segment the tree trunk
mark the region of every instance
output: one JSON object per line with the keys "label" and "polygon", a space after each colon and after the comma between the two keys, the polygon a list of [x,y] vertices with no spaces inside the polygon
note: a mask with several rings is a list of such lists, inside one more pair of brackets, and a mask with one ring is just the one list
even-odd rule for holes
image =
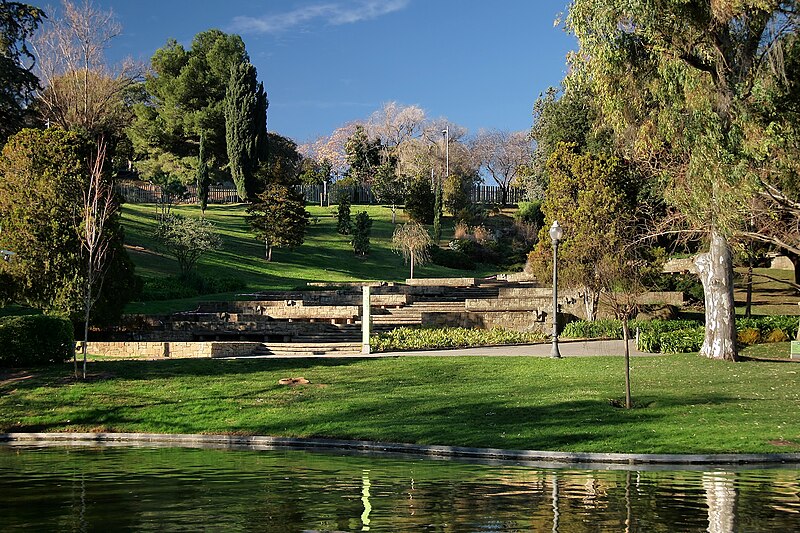
{"label": "tree trunk", "polygon": [[599,303],[600,293],[587,287],[584,287],[583,292],[584,307],[586,314],[586,321],[592,321],[596,320],[598,307]]}
{"label": "tree trunk", "polygon": [[701,355],[711,358],[733,361],[737,360],[737,341],[733,289],[733,272],[731,251],[726,239],[712,228],[709,252],[696,256],[695,263],[705,294],[705,338],[700,351]]}
{"label": "tree trunk", "polygon": [[396,205],[393,203],[391,207],[392,211],[391,210],[392,216],[392,224],[395,225],[396,223]]}
{"label": "tree trunk", "polygon": [[414,253],[413,249],[411,249],[410,254],[410,279],[414,279]]}
{"label": "tree trunk", "polygon": [[270,244],[269,240],[265,240],[265,255],[266,261],[271,262],[272,252],[272,247]]}
{"label": "tree trunk", "polygon": [[625,405],[626,409],[631,409],[632,407],[631,387],[630,378],[630,361],[629,338],[629,328],[628,319],[627,316],[622,318],[622,323],[624,346],[625,381]]}
{"label": "tree trunk", "polygon": [[800,284],[800,255],[794,254],[788,251],[784,251],[785,255],[790,259],[794,266],[794,280],[796,284]]}
{"label": "tree trunk", "polygon": [[752,302],[753,280],[753,259],[750,254],[748,257],[748,267],[745,279],[746,285],[746,292],[745,317],[750,319],[751,313]]}

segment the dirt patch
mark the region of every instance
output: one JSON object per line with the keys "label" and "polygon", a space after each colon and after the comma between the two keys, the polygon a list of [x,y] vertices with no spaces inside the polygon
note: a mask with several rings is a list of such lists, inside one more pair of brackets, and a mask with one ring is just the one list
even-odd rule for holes
{"label": "dirt patch", "polygon": [[777,440],[771,440],[767,442],[771,445],[783,447],[792,446],[790,447],[800,446],[800,443],[795,442],[784,439],[779,439]]}
{"label": "dirt patch", "polygon": [[286,377],[288,378],[283,378],[278,381],[278,385],[293,386],[302,385],[306,385],[311,384],[309,380],[303,377]]}

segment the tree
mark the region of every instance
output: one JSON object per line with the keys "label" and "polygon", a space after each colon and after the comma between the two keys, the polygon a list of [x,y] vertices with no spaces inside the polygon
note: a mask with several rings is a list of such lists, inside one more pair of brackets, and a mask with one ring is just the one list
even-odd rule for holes
{"label": "tree", "polygon": [[370,236],[372,224],[372,221],[369,215],[366,211],[362,211],[356,214],[352,234],[352,243],[355,254],[360,257],[364,257],[369,253],[370,247]]}
{"label": "tree", "polygon": [[349,167],[348,176],[353,182],[368,186],[372,184],[378,168],[382,162],[382,146],[379,138],[370,138],[363,126],[357,125],[354,132],[347,140],[345,146],[346,160]]}
{"label": "tree", "polygon": [[435,194],[431,186],[431,182],[430,178],[424,177],[419,177],[411,179],[405,192],[405,211],[412,220],[424,224],[432,224],[434,219],[435,199]]}
{"label": "tree", "polygon": [[352,232],[351,209],[350,192],[347,187],[339,189],[337,201],[337,233],[344,235],[348,235]]}
{"label": "tree", "polygon": [[591,80],[606,123],[614,129],[619,144],[632,160],[665,178],[666,200],[678,209],[691,229],[705,233],[710,248],[695,260],[705,291],[706,336],[700,353],[708,357],[737,360],[734,314],[732,256],[728,240],[745,217],[759,165],[748,153],[746,139],[753,123],[753,92],[770,69],[770,62],[796,33],[798,16],[796,0],[743,0],[734,2],[637,0],[622,3],[614,0],[572,0],[566,25],[579,39],[580,52],[574,56],[573,72],[577,79]]}
{"label": "tree", "polygon": [[115,201],[113,186],[104,179],[103,167],[106,158],[104,142],[101,138],[91,160],[88,181],[83,190],[83,206],[80,239],[85,255],[86,271],[83,296],[84,314],[84,330],[82,351],[83,357],[83,378],[86,379],[87,347],[91,311],[100,295],[105,276],[112,257],[114,237],[106,228],[113,224],[118,205]]}
{"label": "tree", "polygon": [[197,193],[202,215],[203,217],[207,207],[210,188],[210,183],[208,166],[205,155],[205,137],[201,133],[196,181]]}
{"label": "tree", "polygon": [[329,188],[332,178],[332,164],[326,160],[318,161],[312,157],[304,156],[301,165],[300,181],[304,184],[311,185],[322,185],[323,189],[320,193],[320,207],[323,207],[326,197],[329,193]]}
{"label": "tree", "polygon": [[0,148],[6,143],[7,139],[24,125],[27,109],[33,94],[39,87],[39,81],[32,71],[34,58],[28,47],[28,40],[40,25],[45,15],[41,9],[27,4],[2,0],[0,4]]}
{"label": "tree", "polygon": [[303,159],[296,144],[293,140],[271,132],[267,134],[266,143],[267,156],[257,172],[256,181],[257,192],[263,191],[270,184],[278,183],[290,186],[300,185]]}
{"label": "tree", "polygon": [[[557,221],[564,229],[564,239],[560,246],[559,261],[560,276],[565,284],[579,287],[583,295],[587,319],[595,320],[600,294],[604,288],[602,272],[620,272],[624,242],[623,237],[629,226],[633,225],[633,200],[627,192],[628,173],[619,160],[613,157],[589,152],[582,154],[573,152],[574,145],[561,144],[548,161],[549,184],[542,208],[546,221]],[[529,264],[541,279],[547,279],[552,269],[551,239],[548,234],[549,228],[546,222],[540,230],[538,244],[529,257]]]}
{"label": "tree", "polygon": [[489,131],[484,130],[478,133],[472,144],[472,149],[477,161],[489,174],[501,190],[501,205],[507,205],[508,190],[514,181],[520,169],[531,162],[531,150],[528,132],[509,132],[497,130]]}
{"label": "tree", "polygon": [[229,177],[224,104],[233,66],[250,62],[243,41],[238,35],[230,35],[217,30],[209,30],[195,35],[189,50],[174,40],[169,40],[165,46],[156,51],[151,60],[151,73],[145,77],[143,100],[134,105],[135,119],[128,131],[137,158],[136,167],[147,180],[160,173],[172,174],[186,184],[194,183],[197,169],[200,137],[205,136],[206,159],[211,180],[217,182]]}
{"label": "tree", "polygon": [[206,219],[201,219],[173,214],[162,217],[156,228],[154,236],[160,245],[161,251],[176,258],[178,262],[182,277],[186,277],[191,273],[200,257],[206,253],[221,248],[222,242],[212,223]]}
{"label": "tree", "polygon": [[[266,146],[262,147],[263,151],[259,153],[260,136],[265,129],[267,104],[263,89],[257,80],[256,69],[250,62],[234,64],[231,68],[231,74],[226,94],[224,107],[226,131],[226,141],[230,172],[240,198],[243,201],[254,198],[256,194],[255,172],[260,160],[266,160]],[[258,113],[263,110],[263,117]]]}
{"label": "tree", "polygon": [[[87,280],[95,284],[90,298],[93,302],[92,322],[109,322],[118,317],[136,289],[133,267],[125,251],[116,206],[105,204],[109,199],[107,190],[99,192],[95,180],[101,175],[96,167],[92,173],[89,168],[90,144],[77,133],[52,128],[46,131],[23,129],[9,140],[0,158],[0,219],[3,225],[0,235],[0,247],[16,252],[14,261],[2,263],[2,268],[14,278],[16,300],[46,312],[77,319],[85,309]],[[94,252],[89,254],[82,238],[89,231],[94,243]],[[95,270],[94,274],[89,272],[90,254]],[[93,198],[98,200],[96,213],[93,208]],[[101,228],[100,218],[105,218]]]}
{"label": "tree", "polygon": [[394,251],[403,255],[405,261],[410,261],[410,278],[414,279],[414,268],[415,264],[421,265],[430,260],[430,248],[434,244],[427,230],[419,223],[412,221],[400,226],[396,226],[393,233],[392,248]]}
{"label": "tree", "polygon": [[36,108],[42,122],[68,129],[78,129],[105,143],[112,141],[112,149],[130,121],[131,115],[126,99],[143,70],[130,60],[113,67],[107,64],[104,53],[114,38],[121,34],[121,26],[111,11],[99,10],[88,0],[79,3],[63,0],[61,13],[47,22],[33,41],[38,58],[38,73],[45,86],[37,95]]}
{"label": "tree", "polygon": [[290,248],[299,246],[303,243],[310,214],[304,209],[304,202],[300,194],[295,188],[282,183],[270,183],[266,188],[247,209],[249,215],[248,220],[251,228],[259,234],[265,244],[265,256],[267,261],[272,261],[272,248]]}

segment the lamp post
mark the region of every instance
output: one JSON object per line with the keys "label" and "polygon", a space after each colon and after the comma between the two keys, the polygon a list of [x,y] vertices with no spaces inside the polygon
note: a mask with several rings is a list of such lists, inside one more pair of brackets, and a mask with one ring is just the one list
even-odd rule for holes
{"label": "lamp post", "polygon": [[557,221],[554,221],[549,231],[553,247],[553,310],[552,315],[553,319],[552,326],[552,339],[551,358],[562,358],[558,346],[557,312],[558,308],[557,297],[557,260],[558,246],[563,236],[563,228],[560,227]]}

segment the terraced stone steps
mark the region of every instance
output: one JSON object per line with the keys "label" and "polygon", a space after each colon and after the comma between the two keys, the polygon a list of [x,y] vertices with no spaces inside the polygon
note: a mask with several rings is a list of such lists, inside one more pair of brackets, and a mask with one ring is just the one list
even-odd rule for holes
{"label": "terraced stone steps", "polygon": [[294,356],[311,355],[317,356],[324,355],[332,356],[343,355],[353,355],[361,353],[362,347],[361,342],[293,342],[291,343],[263,343],[256,346],[250,355],[266,357],[271,356],[290,355]]}

